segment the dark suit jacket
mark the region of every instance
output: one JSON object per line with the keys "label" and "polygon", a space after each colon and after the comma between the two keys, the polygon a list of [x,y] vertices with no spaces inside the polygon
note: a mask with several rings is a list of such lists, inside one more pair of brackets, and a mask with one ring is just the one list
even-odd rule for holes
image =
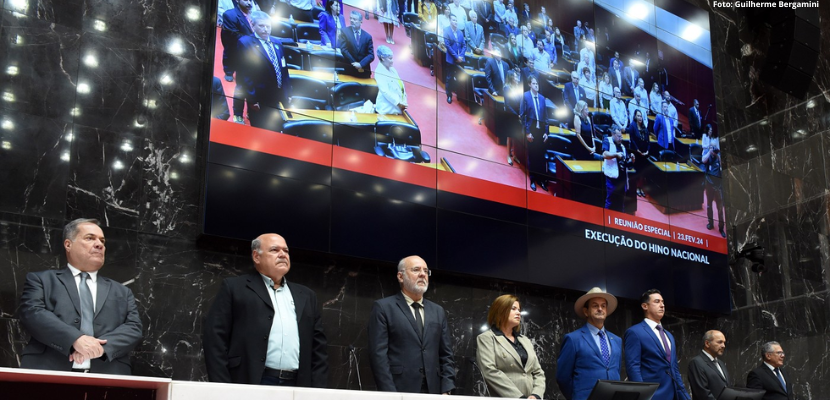
{"label": "dark suit jacket", "polygon": [[445,46],[447,50],[445,59],[448,64],[455,64],[457,56],[463,59],[466,52],[466,44],[463,30],[459,29],[453,34],[452,28],[448,27],[444,29],[444,36]]}
{"label": "dark suit jacket", "polygon": [[429,393],[436,394],[448,392],[455,388],[455,368],[453,358],[452,342],[444,308],[424,298],[424,338],[420,336],[412,310],[407,304],[401,292],[394,295],[375,301],[369,318],[368,333],[370,362],[378,390],[383,391],[420,393],[423,378],[425,375]]}
{"label": "dark suit jacket", "polygon": [[239,81],[243,86],[247,101],[251,104],[260,103],[262,107],[276,108],[281,101],[287,107],[288,98],[291,97],[291,84],[288,69],[286,65],[281,41],[274,37],[269,37],[275,48],[275,54],[280,63],[282,87],[278,87],[275,70],[265,49],[258,38],[252,35],[243,37],[239,40],[240,62],[237,69],[238,73]]}
{"label": "dark suit jacket", "polygon": [[[366,78],[371,77],[371,62],[375,59],[372,36],[369,33],[361,29],[360,34],[359,43],[356,43],[355,36],[353,28],[349,27],[341,31],[342,37],[338,43],[342,53],[349,65],[344,66],[346,74]],[[350,63],[359,62],[365,72],[359,73]]]}
{"label": "dark suit jacket", "polygon": [[569,400],[583,400],[588,398],[597,380],[620,380],[620,373],[622,354],[622,339],[610,332],[606,331],[610,344],[610,363],[606,365],[587,325],[579,329],[566,335],[562,344],[560,353],[557,363],[557,373],[556,380],[565,398]]}
{"label": "dark suit jacket", "polygon": [[[264,369],[268,338],[275,312],[261,275],[256,273],[225,279],[204,322],[203,333],[203,344],[208,377],[211,382],[260,384]],[[296,312],[300,347],[296,386],[325,388],[327,384],[327,361],[326,338],[322,328],[320,309],[315,292],[302,285],[288,281]]]}
{"label": "dark suit jacket", "polygon": [[[634,89],[637,85],[637,81],[639,77],[639,73],[633,68],[629,66],[624,68],[622,75],[623,83],[621,87],[620,87],[622,92],[627,95],[632,95]],[[634,77],[634,85],[631,84],[631,75],[633,71]]]}
{"label": "dark suit jacket", "polygon": [[254,33],[246,17],[237,6],[224,12],[223,17],[223,23],[220,37],[224,50],[230,54],[234,54],[237,49],[237,45],[240,38]]}
{"label": "dark suit jacket", "polygon": [[694,107],[690,107],[688,117],[691,131],[696,137],[700,137],[702,135],[701,126],[701,120],[702,116],[699,114],[699,110],[696,111]]}
{"label": "dark suit jacket", "polygon": [[572,112],[576,105],[579,100],[586,100],[586,95],[585,90],[580,86],[578,89],[579,98],[576,99],[572,81],[565,84],[563,91],[564,106]]}
{"label": "dark suit jacket", "polygon": [[[25,368],[70,371],[73,363],[67,360],[73,349],[72,345],[82,334],[80,330],[81,322],[80,301],[78,287],[70,270],[66,268],[59,270],[49,270],[27,274],[19,311],[20,321],[32,337],[23,350],[21,367]],[[130,352],[142,341],[142,326],[132,292],[124,286],[99,274],[97,280],[97,290],[93,323],[94,337],[107,340],[102,357],[91,360],[90,371],[96,373],[131,375]]]}
{"label": "dark suit jacket", "polygon": [[761,389],[765,390],[767,394],[762,398],[765,400],[791,400],[794,398],[793,393],[792,382],[785,369],[779,368],[786,383],[788,389],[785,393],[778,379],[775,375],[764,363],[759,367],[749,372],[746,385],[748,388]]}
{"label": "dark suit jacket", "polygon": [[716,400],[725,387],[729,387],[729,376],[724,363],[719,359],[715,361],[720,365],[725,377],[720,374],[715,365],[707,356],[701,352],[690,361],[688,368],[689,374],[688,378],[693,400]]}
{"label": "dark suit jacket", "polygon": [[617,75],[615,70],[613,68],[609,68],[609,69],[608,73],[611,80],[611,82],[612,88],[616,87],[620,88],[621,92],[623,91],[623,87],[625,78],[624,70],[620,68],[620,80],[617,79]]}
{"label": "dark suit jacket", "polygon": [[491,93],[495,92],[499,94],[503,94],[503,88],[505,83],[501,76],[498,68],[498,64],[501,63],[505,80],[510,72],[508,63],[503,60],[497,60],[494,58],[488,58],[485,64],[484,73],[485,71],[485,77],[488,85],[488,89]]}
{"label": "dark suit jacket", "polygon": [[687,399],[688,395],[682,381],[678,366],[677,355],[679,351],[673,336],[669,332],[665,331],[671,347],[671,354],[670,361],[666,359],[665,352],[661,343],[646,322],[642,321],[627,330],[624,337],[626,371],[629,380],[636,382],[655,382],[660,384],[652,399],[656,400]]}

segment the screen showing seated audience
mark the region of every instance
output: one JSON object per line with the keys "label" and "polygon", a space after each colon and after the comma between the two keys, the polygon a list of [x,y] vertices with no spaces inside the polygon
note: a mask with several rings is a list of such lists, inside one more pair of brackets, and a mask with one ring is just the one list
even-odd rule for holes
{"label": "screen showing seated audience", "polygon": [[408,1],[222,0],[218,1],[203,209],[204,234],[248,240],[263,232],[281,233],[292,247],[390,263],[413,253],[422,256],[433,270],[578,290],[600,286],[622,297],[634,298],[655,286],[677,307],[722,312],[730,310],[727,249],[708,13],[679,1],[633,2],[563,0],[525,2],[501,0]]}

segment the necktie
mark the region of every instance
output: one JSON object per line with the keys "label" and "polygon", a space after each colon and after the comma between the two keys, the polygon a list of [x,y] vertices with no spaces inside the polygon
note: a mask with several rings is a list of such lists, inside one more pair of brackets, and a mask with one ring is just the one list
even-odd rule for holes
{"label": "necktie", "polygon": [[786,385],[781,374],[779,369],[775,367],[774,371],[779,381],[780,382],[785,393],[787,392]]}
{"label": "necktie", "polygon": [[424,329],[423,322],[420,312],[421,304],[417,303],[418,302],[413,302],[411,306],[414,309],[415,313],[416,325],[418,326],[419,332],[420,337],[423,338]]}
{"label": "necktie", "polygon": [[269,40],[265,45],[267,52],[268,56],[275,70],[277,81],[278,87],[281,88],[281,84],[282,82],[280,65],[273,48],[273,44]]}
{"label": "necktie", "polygon": [[500,60],[496,60],[497,65],[498,65],[501,82],[504,83],[504,75],[502,63]]}
{"label": "necktie", "polygon": [[90,336],[94,336],[93,322],[94,312],[94,303],[90,289],[86,281],[89,277],[88,272],[81,272],[79,286],[81,309],[81,332],[86,335]]}
{"label": "necktie", "polygon": [[356,45],[359,45],[360,30],[356,30],[355,33],[355,41]]}
{"label": "necktie", "polygon": [[607,344],[605,338],[605,336],[603,331],[599,331],[598,333],[600,344],[600,348],[603,360],[606,365],[608,365],[610,361],[610,352]]}
{"label": "necktie", "polygon": [[720,365],[717,361],[717,359],[714,359],[713,362],[715,364],[716,368],[722,377],[725,379],[725,375],[723,371],[720,366]]}
{"label": "necktie", "polygon": [[536,120],[537,123],[536,126],[537,129],[540,129],[539,116],[539,107],[538,96],[534,95],[533,97],[534,103],[534,108]]}
{"label": "necktie", "polygon": [[671,350],[670,350],[667,337],[663,329],[662,325],[658,324],[656,327],[660,334],[661,340],[664,348],[666,360],[671,361]]}

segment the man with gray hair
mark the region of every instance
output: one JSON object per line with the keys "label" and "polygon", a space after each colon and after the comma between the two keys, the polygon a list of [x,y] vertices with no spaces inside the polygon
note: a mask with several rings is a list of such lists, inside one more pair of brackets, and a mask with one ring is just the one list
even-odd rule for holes
{"label": "man with gray hair", "polygon": [[722,356],[725,348],[726,339],[722,332],[715,330],[709,330],[703,336],[703,348],[701,352],[691,360],[688,367],[689,375],[689,385],[692,392],[692,400],[713,400],[717,399],[723,390],[729,386],[729,377],[724,363],[718,357]]}
{"label": "man with gray hair", "polygon": [[422,297],[428,288],[431,272],[422,258],[417,256],[409,256],[398,262],[397,277],[401,291],[391,296],[378,300],[374,304],[369,318],[368,331],[370,364],[379,391],[443,394],[448,394],[455,386],[455,368],[453,360],[452,339],[450,335],[445,311],[442,307]]}
{"label": "man with gray hair", "polygon": [[785,354],[780,344],[774,341],[770,341],[763,345],[761,351],[761,359],[763,363],[757,368],[749,372],[746,383],[747,388],[761,389],[766,390],[763,400],[791,400],[796,397],[793,394],[792,381],[783,367]]}
{"label": "man with gray hair", "polygon": [[121,284],[98,274],[105,261],[106,240],[97,220],[93,219],[75,219],[65,226],[63,243],[67,260],[67,268],[29,273],[26,278],[19,310],[20,321],[32,337],[23,350],[21,368],[131,375],[130,352],[142,341],[142,325],[132,291]]}
{"label": "man with gray hair", "polygon": [[470,11],[469,16],[470,20],[465,25],[464,32],[465,40],[467,44],[467,48],[471,50],[474,54],[479,55],[483,54],[483,51],[485,39],[483,28],[478,22],[478,17],[476,11]]}
{"label": "man with gray hair", "polygon": [[204,322],[203,343],[208,379],[213,382],[326,388],[327,384],[327,364],[326,337],[322,328],[320,307],[315,293],[305,286],[286,280],[285,276],[291,268],[288,246],[284,238],[276,233],[262,234],[251,242],[252,258],[256,271],[245,275],[229,278],[224,281]]}

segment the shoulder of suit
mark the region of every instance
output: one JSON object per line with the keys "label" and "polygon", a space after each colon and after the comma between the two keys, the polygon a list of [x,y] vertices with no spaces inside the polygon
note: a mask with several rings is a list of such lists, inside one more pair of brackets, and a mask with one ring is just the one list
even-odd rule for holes
{"label": "shoulder of suit", "polygon": [[424,297],[423,302],[426,305],[430,305],[439,309],[443,310],[443,307],[434,302],[431,301],[425,298]]}

